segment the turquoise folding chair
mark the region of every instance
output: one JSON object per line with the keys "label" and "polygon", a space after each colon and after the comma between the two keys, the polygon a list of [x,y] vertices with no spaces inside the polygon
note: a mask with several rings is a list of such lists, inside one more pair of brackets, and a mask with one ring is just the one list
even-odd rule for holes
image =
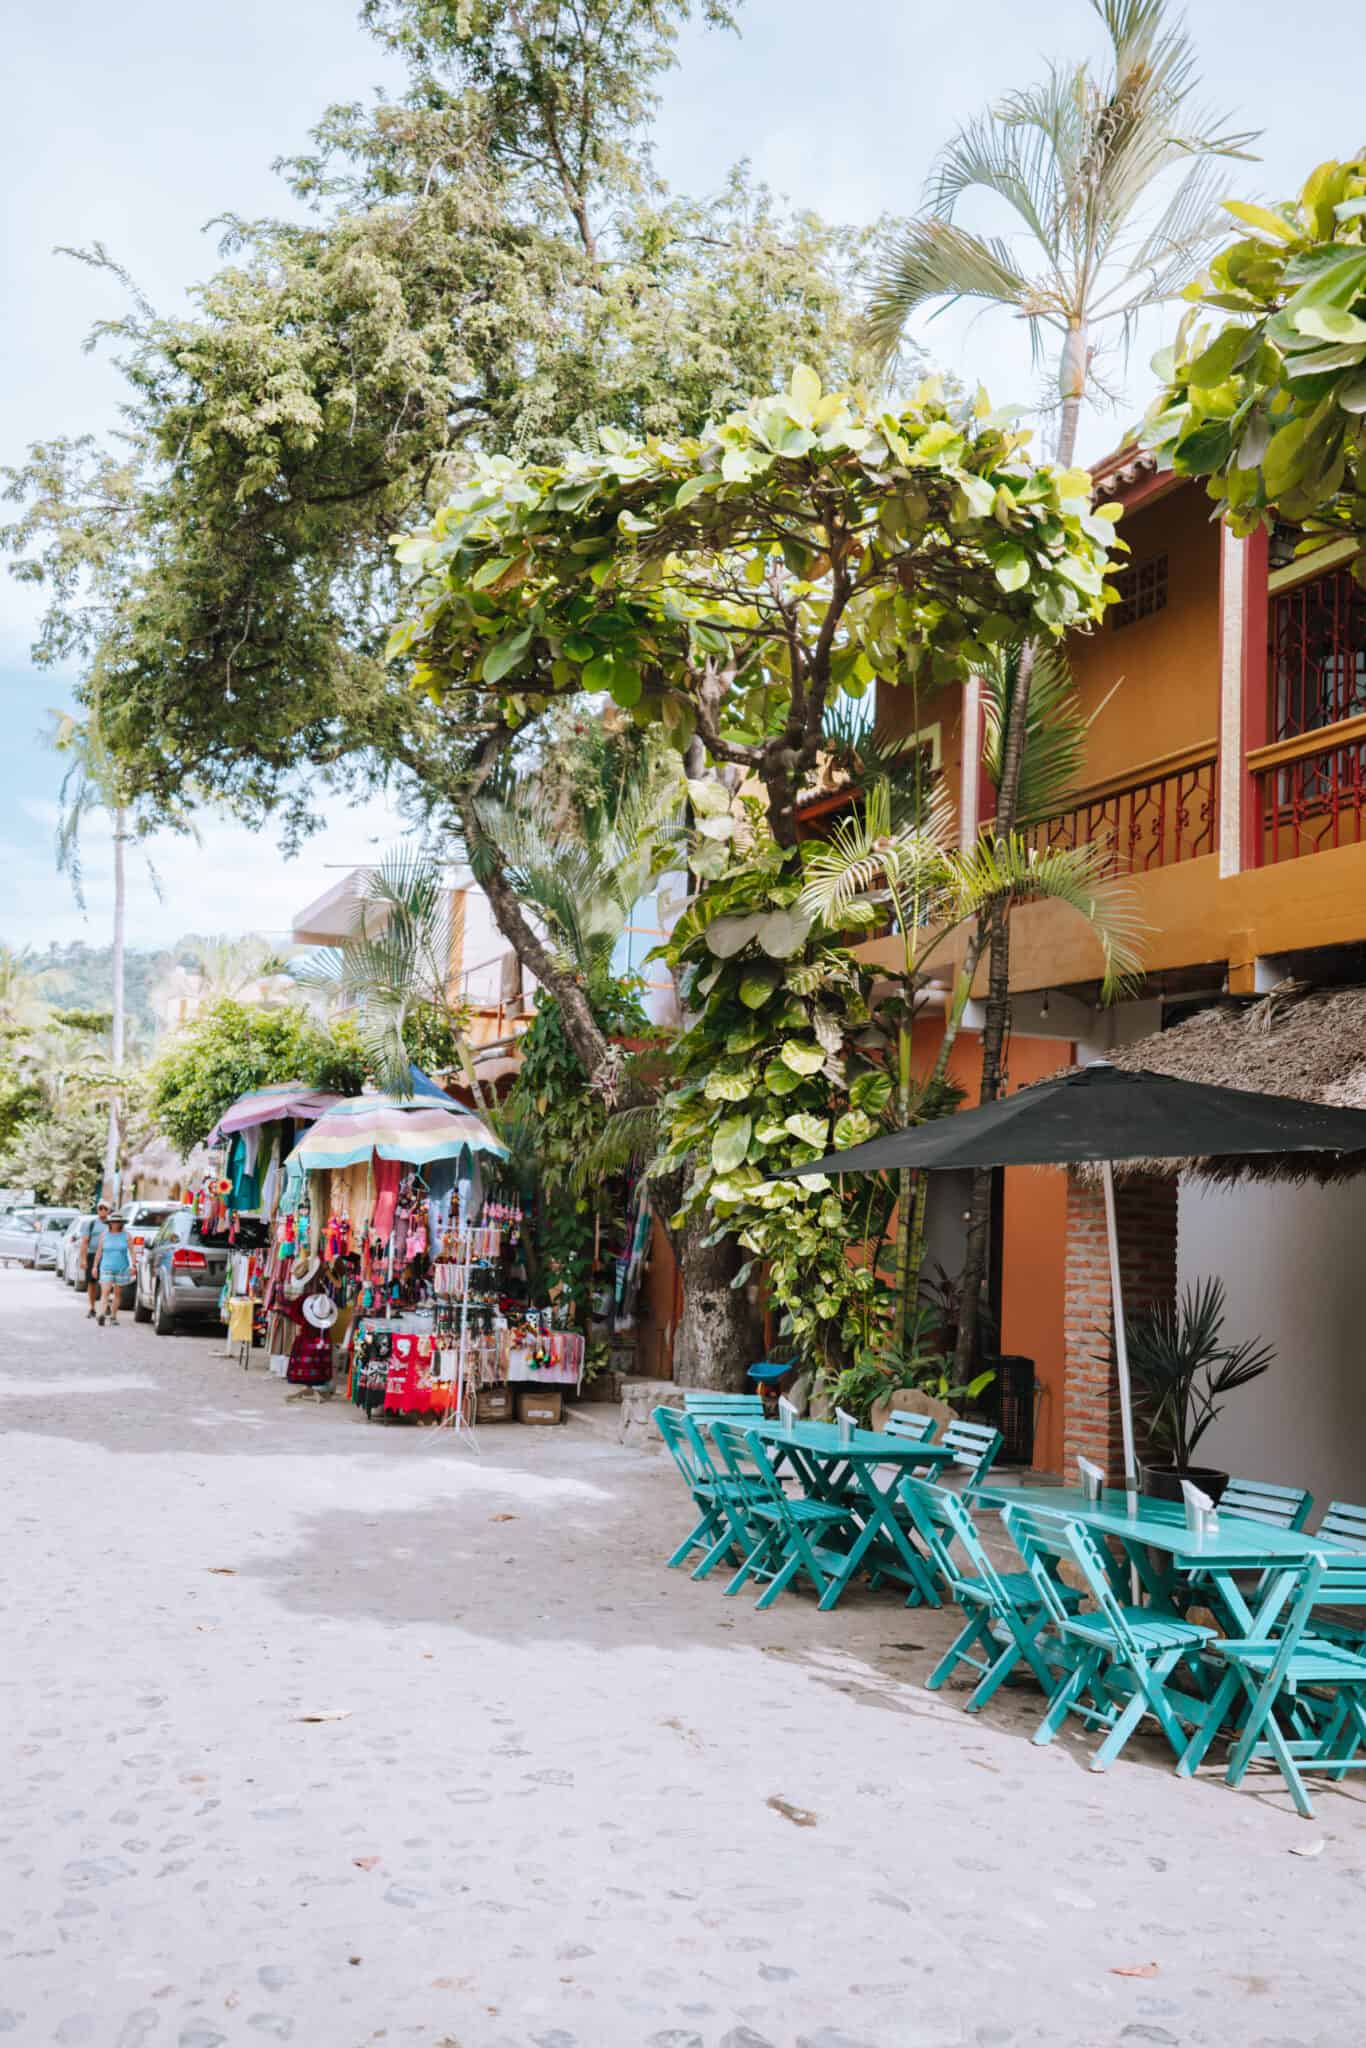
{"label": "turquoise folding chair", "polygon": [[937,1426],[936,1418],[919,1412],[894,1411],[887,1418],[882,1427],[882,1433],[908,1441],[919,1442],[931,1442]]}
{"label": "turquoise folding chair", "polygon": [[955,1489],[966,1500],[973,1499],[985,1481],[1003,1444],[1002,1433],[988,1425],[956,1420],[947,1426],[939,1440],[940,1444],[954,1450],[951,1466],[941,1467],[940,1481],[951,1471],[963,1475]]}
{"label": "turquoise folding chair", "polygon": [[[940,1689],[961,1663],[983,1674],[965,1704],[968,1712],[979,1711],[1023,1661],[1050,1697],[1058,1684],[1046,1654],[1046,1635],[1052,1619],[1029,1570],[1003,1573],[992,1559],[964,1501],[956,1494],[914,1477],[904,1479],[899,1490],[915,1530],[943,1584],[966,1617],[964,1627],[926,1681],[927,1689]],[[1059,1584],[1058,1596],[1073,1609],[1080,1605],[1081,1594]]]}
{"label": "turquoise folding chair", "polygon": [[[1167,1686],[1180,1666],[1196,1659],[1215,1631],[1184,1621],[1173,1612],[1123,1604],[1114,1587],[1109,1560],[1083,1523],[1011,1503],[1002,1509],[1002,1519],[1033,1578],[1060,1639],[1076,1651],[1076,1662],[1055,1690],[1033,1740],[1040,1745],[1051,1742],[1069,1713],[1107,1731],[1090,1764],[1095,1772],[1109,1768],[1145,1715],[1153,1716],[1178,1759],[1187,1748],[1187,1736]],[[1057,1573],[1064,1562],[1076,1568],[1095,1607],[1074,1611],[1064,1597]]]}
{"label": "turquoise folding chair", "polygon": [[1301,1572],[1281,1636],[1273,1641],[1218,1640],[1210,1646],[1209,1656],[1228,1667],[1177,1766],[1181,1775],[1193,1775],[1242,1690],[1248,1711],[1231,1749],[1226,1781],[1236,1788],[1252,1761],[1272,1761],[1278,1766],[1301,1816],[1312,1817],[1313,1809],[1302,1775],[1305,1768],[1339,1782],[1348,1769],[1366,1769],[1366,1755],[1359,1754],[1366,1739],[1366,1659],[1320,1630],[1320,1615],[1356,1610],[1366,1615],[1366,1562],[1315,1558]]}
{"label": "turquoise folding chair", "polygon": [[710,1433],[732,1477],[743,1490],[734,1503],[753,1540],[737,1572],[724,1589],[727,1596],[735,1594],[750,1578],[767,1582],[756,1604],[760,1611],[771,1606],[781,1592],[801,1575],[807,1577],[821,1598],[838,1589],[847,1555],[828,1540],[838,1535],[853,1543],[858,1525],[849,1509],[838,1502],[797,1497],[787,1493],[760,1434],[714,1420]]}
{"label": "turquoise folding chair", "polygon": [[[1315,1534],[1323,1541],[1344,1552],[1366,1552],[1366,1508],[1335,1500],[1329,1505]],[[1324,1607],[1315,1612],[1314,1633],[1340,1643],[1355,1651],[1366,1653],[1366,1615],[1346,1607],[1339,1611]]]}
{"label": "turquoise folding chair", "polygon": [[653,1411],[653,1418],[660,1435],[693,1499],[699,1518],[694,1528],[666,1561],[669,1568],[680,1566],[694,1550],[704,1547],[709,1551],[726,1531],[727,1525],[720,1499],[714,1471],[705,1457],[699,1456],[694,1433],[686,1431],[682,1417],[673,1409],[661,1405]]}
{"label": "turquoise folding chair", "polygon": [[[1313,1495],[1307,1490],[1282,1487],[1271,1483],[1235,1477],[1229,1479],[1219,1502],[1220,1513],[1291,1531],[1302,1531],[1313,1504]],[[1186,1575],[1176,1598],[1183,1612],[1193,1605],[1204,1607],[1215,1615],[1225,1635],[1239,1636],[1242,1624],[1225,1599],[1218,1582],[1200,1571]],[[1250,1595],[1250,1604],[1256,1605],[1264,1582],[1264,1574],[1250,1572],[1234,1574],[1239,1585]]]}
{"label": "turquoise folding chair", "polygon": [[1315,1532],[1318,1538],[1336,1548],[1353,1551],[1366,1551],[1366,1508],[1342,1501],[1332,1501]]}
{"label": "turquoise folding chair", "polygon": [[763,1418],[764,1412],[762,1397],[759,1393],[732,1393],[700,1389],[690,1390],[684,1394],[685,1412],[694,1417],[705,1419],[716,1417],[726,1421],[739,1422]]}
{"label": "turquoise folding chair", "polygon": [[1313,1496],[1308,1490],[1284,1487],[1266,1482],[1230,1477],[1219,1502],[1220,1511],[1298,1533],[1303,1528],[1313,1505]]}

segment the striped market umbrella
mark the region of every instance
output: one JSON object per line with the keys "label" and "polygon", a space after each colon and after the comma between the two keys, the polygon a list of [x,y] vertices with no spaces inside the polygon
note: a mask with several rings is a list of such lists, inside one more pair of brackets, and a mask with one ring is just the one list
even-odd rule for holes
{"label": "striped market umbrella", "polygon": [[287,1118],[300,1122],[311,1122],[346,1099],[333,1093],[319,1090],[301,1081],[288,1081],[251,1091],[238,1098],[220,1118],[209,1140],[212,1145],[235,1133]]}
{"label": "striped market umbrella", "polygon": [[427,1095],[404,1099],[379,1093],[339,1101],[322,1115],[296,1147],[291,1159],[307,1171],[334,1170],[365,1162],[372,1156],[417,1166],[484,1153],[506,1158],[506,1149],[479,1118],[451,1101],[444,1105]]}

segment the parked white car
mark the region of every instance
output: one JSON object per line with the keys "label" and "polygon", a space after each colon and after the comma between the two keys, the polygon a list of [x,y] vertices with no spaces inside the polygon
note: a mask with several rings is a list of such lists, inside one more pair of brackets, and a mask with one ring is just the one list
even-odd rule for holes
{"label": "parked white car", "polygon": [[15,1211],[0,1221],[0,1259],[8,1263],[20,1263],[29,1268],[50,1268],[56,1265],[61,1245],[69,1225],[79,1212],[69,1208],[35,1208]]}
{"label": "parked white car", "polygon": [[17,1209],[0,1219],[0,1259],[9,1264],[17,1262],[30,1267],[36,1264],[38,1238],[40,1229],[39,1212],[35,1209]]}
{"label": "parked white car", "polygon": [[93,1219],[93,1214],[82,1213],[76,1216],[70,1224],[62,1241],[58,1262],[58,1276],[71,1288],[80,1288],[83,1280],[83,1231]]}

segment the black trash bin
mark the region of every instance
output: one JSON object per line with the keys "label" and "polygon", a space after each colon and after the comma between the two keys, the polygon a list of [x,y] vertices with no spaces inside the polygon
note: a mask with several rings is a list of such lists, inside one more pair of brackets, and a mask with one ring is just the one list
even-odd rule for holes
{"label": "black trash bin", "polygon": [[993,1370],[995,1377],[983,1394],[983,1405],[1002,1434],[1003,1444],[1000,1456],[1002,1462],[1029,1466],[1033,1462],[1035,1425],[1035,1364],[1034,1359],[1014,1354],[983,1358],[983,1367]]}

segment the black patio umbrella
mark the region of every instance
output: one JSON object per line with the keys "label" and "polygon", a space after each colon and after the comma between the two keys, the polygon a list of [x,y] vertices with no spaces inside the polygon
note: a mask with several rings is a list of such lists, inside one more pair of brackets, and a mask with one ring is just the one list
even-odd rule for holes
{"label": "black patio umbrella", "polygon": [[1366,1112],[1335,1108],[1296,1099],[1191,1082],[1100,1062],[1028,1087],[992,1103],[870,1141],[787,1171],[780,1179],[858,1171],[941,1170],[1053,1164],[1100,1163],[1103,1180],[1127,1490],[1131,1512],[1137,1500],[1137,1474],[1115,1211],[1113,1161],[1188,1158],[1252,1161],[1268,1155],[1319,1155],[1313,1164],[1323,1173],[1345,1155],[1366,1154]]}

